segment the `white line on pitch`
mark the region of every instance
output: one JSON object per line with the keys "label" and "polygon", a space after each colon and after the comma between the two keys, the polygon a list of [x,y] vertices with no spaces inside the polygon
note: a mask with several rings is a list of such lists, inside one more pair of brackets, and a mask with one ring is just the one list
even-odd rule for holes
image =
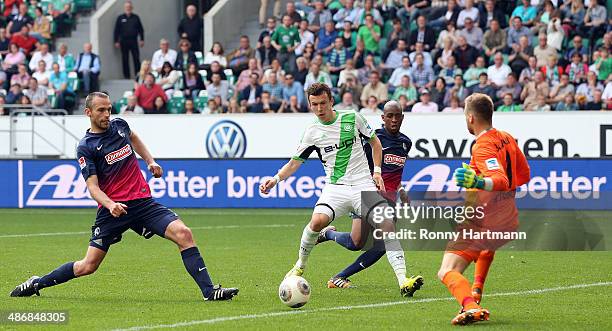
{"label": "white line on pitch", "polygon": [[[231,321],[257,319],[311,313],[358,309],[376,308],[406,304],[412,304],[456,300],[451,297],[436,297],[434,298],[427,298],[415,300],[399,301],[348,306],[340,306],[307,310],[295,310],[255,314],[241,315],[221,317],[211,319],[180,322],[179,323],[132,327],[123,329],[116,329],[113,331],[134,331],[167,328],[171,328],[186,327],[203,324],[213,324]],[[612,286],[612,281],[608,282],[602,282],[586,284],[568,285],[570,286],[527,290],[522,291],[494,293],[486,295],[487,298],[493,297],[516,296],[528,295],[585,288],[603,286]]]}
{"label": "white line on pitch", "polygon": [[[262,224],[260,225],[228,225],[208,226],[190,227],[190,229],[195,230],[204,230],[209,229],[213,230],[220,229],[231,229],[254,228],[279,228],[294,227],[296,224]],[[77,235],[91,234],[91,231],[83,231],[79,232],[65,232],[43,233],[17,234],[4,235],[0,235],[0,239],[5,238],[18,238],[27,237],[50,236]]]}

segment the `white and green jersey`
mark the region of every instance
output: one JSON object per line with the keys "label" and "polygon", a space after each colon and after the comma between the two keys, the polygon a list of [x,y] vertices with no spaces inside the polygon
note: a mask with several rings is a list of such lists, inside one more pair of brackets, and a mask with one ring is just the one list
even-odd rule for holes
{"label": "white and green jersey", "polygon": [[370,139],[376,134],[363,116],[353,111],[348,111],[336,111],[335,119],[327,123],[323,123],[317,120],[306,128],[296,153],[293,159],[304,162],[312,152],[316,151],[325,169],[327,183],[335,184],[354,185],[372,183],[372,178],[365,153],[360,138]]}

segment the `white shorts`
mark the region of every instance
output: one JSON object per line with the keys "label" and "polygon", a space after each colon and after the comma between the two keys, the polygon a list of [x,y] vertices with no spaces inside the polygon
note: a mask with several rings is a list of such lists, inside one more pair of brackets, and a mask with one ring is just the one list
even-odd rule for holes
{"label": "white shorts", "polygon": [[361,215],[361,191],[378,191],[374,183],[366,183],[368,184],[352,185],[340,185],[328,184],[323,188],[322,193],[315,206],[313,213],[327,214],[330,218],[330,222],[339,217],[353,213],[357,215]]}

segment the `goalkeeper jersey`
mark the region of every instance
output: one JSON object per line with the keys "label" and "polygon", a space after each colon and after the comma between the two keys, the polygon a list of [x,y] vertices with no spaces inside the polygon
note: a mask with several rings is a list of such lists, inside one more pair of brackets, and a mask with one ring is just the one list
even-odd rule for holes
{"label": "goalkeeper jersey", "polygon": [[346,185],[356,185],[373,182],[364,150],[360,142],[362,138],[369,140],[376,134],[363,116],[353,111],[335,111],[336,115],[334,121],[323,123],[317,120],[308,126],[305,130],[296,153],[293,159],[304,162],[312,152],[316,152],[325,169],[327,183]]}

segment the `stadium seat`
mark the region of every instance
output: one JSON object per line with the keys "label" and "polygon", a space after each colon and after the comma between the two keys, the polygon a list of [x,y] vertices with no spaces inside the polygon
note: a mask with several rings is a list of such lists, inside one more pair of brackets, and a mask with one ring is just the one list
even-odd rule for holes
{"label": "stadium seat", "polygon": [[54,90],[49,88],[48,90],[47,88],[47,92],[49,107],[52,108],[56,108],[57,106],[57,97]]}
{"label": "stadium seat", "polygon": [[79,80],[78,76],[76,72],[69,72],[68,75],[68,85],[71,87],[72,91],[77,92],[79,88]]}
{"label": "stadium seat", "polygon": [[168,101],[168,105],[167,109],[170,114],[180,114],[184,113],[184,111],[185,99],[182,91],[175,91],[172,96],[172,98]]}
{"label": "stadium seat", "polygon": [[179,79],[175,82],[174,87],[175,90],[182,90],[184,85],[183,74],[183,72],[179,70],[178,72],[179,76]]}
{"label": "stadium seat", "polygon": [[227,78],[229,85],[233,86],[235,83],[235,79],[234,74],[232,70],[233,69],[225,69],[224,72]]}
{"label": "stadium seat", "polygon": [[208,91],[206,90],[201,90],[198,95],[196,99],[195,105],[197,109],[201,112],[207,107],[208,99]]}
{"label": "stadium seat", "polygon": [[205,70],[199,70],[199,74],[201,75],[203,81],[205,82],[207,79],[207,71]]}
{"label": "stadium seat", "polygon": [[121,99],[117,100],[113,106],[115,111],[115,113],[119,113],[121,108],[126,105],[127,105],[127,98],[133,95],[133,92],[131,91],[125,91]]}
{"label": "stadium seat", "polygon": [[382,34],[383,38],[388,38],[388,37],[391,33],[393,29],[393,24],[392,20],[386,20],[383,27],[383,31]]}
{"label": "stadium seat", "polygon": [[204,64],[204,60],[203,53],[200,51],[196,51],[195,54],[197,61],[198,65],[201,66]]}
{"label": "stadium seat", "polygon": [[74,0],[74,2],[77,11],[84,10],[90,10],[94,9],[95,5],[95,0]]}

